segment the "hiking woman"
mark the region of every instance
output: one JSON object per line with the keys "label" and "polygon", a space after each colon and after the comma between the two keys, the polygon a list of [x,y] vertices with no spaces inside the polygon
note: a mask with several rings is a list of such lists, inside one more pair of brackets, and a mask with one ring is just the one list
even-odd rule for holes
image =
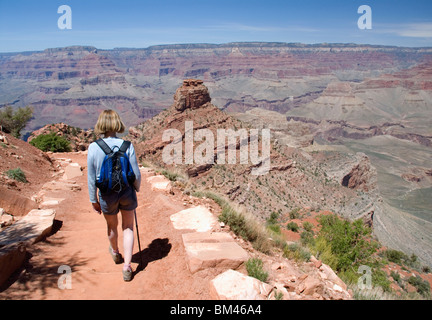
{"label": "hiking woman", "polygon": [[[89,145],[87,158],[88,170],[88,185],[90,200],[92,204],[94,211],[101,214],[102,212],[107,224],[108,237],[110,245],[109,251],[115,263],[120,264],[122,259],[118,246],[118,232],[117,232],[118,220],[117,215],[120,210],[122,218],[123,242],[124,257],[123,276],[124,281],[130,281],[132,278],[132,271],[131,264],[134,241],[134,233],[133,229],[134,215],[134,211],[137,206],[137,200],[136,191],[139,191],[141,181],[141,177],[133,145],[131,143],[126,152],[135,176],[135,180],[133,186],[129,186],[118,193],[114,191],[97,192],[96,181],[101,172],[102,165],[106,155],[101,146],[94,142]],[[123,133],[126,128],[116,111],[110,110],[104,110],[99,116],[98,120],[95,127],[95,133],[103,135],[103,140],[110,149],[115,151],[123,145],[124,140],[116,137],[116,133]]]}

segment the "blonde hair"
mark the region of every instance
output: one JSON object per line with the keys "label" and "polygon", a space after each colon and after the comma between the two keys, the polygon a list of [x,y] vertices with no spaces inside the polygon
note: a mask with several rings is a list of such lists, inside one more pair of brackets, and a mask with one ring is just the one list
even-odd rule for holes
{"label": "blonde hair", "polygon": [[123,133],[125,129],[125,126],[117,112],[113,110],[105,110],[100,113],[100,114],[94,130],[96,134],[105,134],[108,132],[112,132]]}

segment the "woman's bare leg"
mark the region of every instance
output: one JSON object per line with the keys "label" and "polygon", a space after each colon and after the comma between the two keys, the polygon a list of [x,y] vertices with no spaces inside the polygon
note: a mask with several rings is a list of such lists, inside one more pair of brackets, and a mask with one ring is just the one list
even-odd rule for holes
{"label": "woman's bare leg", "polygon": [[124,269],[129,268],[131,263],[134,243],[134,212],[132,209],[131,211],[121,210],[122,218],[123,239],[124,253]]}
{"label": "woman's bare leg", "polygon": [[118,220],[117,215],[106,215],[104,214],[107,224],[107,233],[108,237],[111,247],[114,252],[118,253],[118,233],[117,229],[118,225]]}

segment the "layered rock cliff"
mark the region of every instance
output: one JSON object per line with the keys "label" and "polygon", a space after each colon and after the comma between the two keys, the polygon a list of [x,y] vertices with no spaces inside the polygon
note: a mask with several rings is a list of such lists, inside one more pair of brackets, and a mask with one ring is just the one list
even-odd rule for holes
{"label": "layered rock cliff", "polygon": [[[287,147],[274,140],[273,131],[269,154],[269,165],[267,173],[260,176],[253,175],[251,170],[263,164],[253,164],[250,157],[247,164],[239,162],[242,145],[251,148],[250,130],[256,128],[261,132],[265,127],[257,122],[246,124],[230,116],[212,104],[207,88],[202,81],[190,79],[183,82],[174,95],[174,102],[170,107],[151,119],[135,127],[130,128],[129,135],[136,144],[137,155],[143,160],[152,162],[161,167],[182,169],[195,183],[205,189],[213,190],[224,194],[230,199],[243,205],[258,218],[265,220],[273,212],[283,212],[297,208],[330,209],[351,219],[363,218],[372,225],[373,208],[371,209],[371,199],[366,193],[375,190],[374,180],[375,174],[366,157],[353,159],[337,166],[343,158],[324,159],[317,155],[312,156],[297,149]],[[199,129],[210,130],[215,140],[210,150],[204,150],[211,153],[210,162],[188,164],[185,159],[187,134],[196,134]],[[216,141],[218,129],[231,130],[238,134],[242,129],[247,134],[242,139],[239,134],[235,139],[236,159],[235,164],[220,165],[217,160],[220,155]],[[163,161],[163,150],[175,140],[163,140],[164,131],[178,129],[182,154],[181,163],[168,164]],[[203,140],[197,139],[192,135],[194,150],[203,151]],[[186,121],[193,123],[192,133],[186,130]],[[336,165],[332,169],[324,167],[325,162]],[[362,192],[363,196],[359,198],[358,191]],[[228,143],[223,150],[227,153]],[[263,146],[260,142],[259,147],[261,151]],[[330,174],[333,169],[334,175]]]}
{"label": "layered rock cliff", "polygon": [[[28,130],[33,131],[49,123],[66,122],[77,127],[90,128],[95,123],[97,111],[104,108],[115,108],[129,125],[135,125],[155,115],[168,105],[177,87],[177,83],[185,78],[198,77],[206,81],[215,103],[220,108],[229,111],[245,111],[258,107],[283,113],[312,102],[326,103],[326,93],[332,90],[326,86],[339,81],[350,81],[355,83],[366,80],[367,88],[384,88],[393,83],[392,87],[400,85],[410,88],[428,88],[427,73],[412,86],[410,79],[402,81],[392,78],[392,74],[413,66],[419,71],[425,68],[415,66],[420,63],[427,63],[427,57],[431,55],[430,49],[420,49],[339,44],[325,44],[311,45],[276,43],[231,43],[219,45],[184,45],[156,46],[144,49],[125,49],[99,50],[93,47],[80,46],[50,49],[40,52],[9,54],[0,54],[0,106],[10,104],[17,106],[34,105],[36,117],[29,123]],[[353,87],[354,100],[348,103],[351,107],[368,100],[356,95]],[[411,101],[425,99],[420,94],[406,98]],[[385,74],[390,76],[377,78]],[[324,97],[320,97],[324,90]]]}

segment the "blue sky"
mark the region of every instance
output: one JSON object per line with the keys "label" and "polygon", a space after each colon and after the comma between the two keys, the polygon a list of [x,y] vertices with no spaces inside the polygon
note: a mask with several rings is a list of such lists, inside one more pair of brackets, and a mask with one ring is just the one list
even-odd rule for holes
{"label": "blue sky", "polygon": [[[192,0],[155,0],[151,1],[125,0],[121,1],[105,0],[46,0],[42,1],[24,0],[0,0],[0,52],[10,52],[40,50],[48,48],[75,45],[90,45],[102,49],[110,49],[116,47],[127,47],[144,48],[152,45],[180,43],[223,43],[241,41],[264,41],[314,43],[355,43],[406,46],[432,46],[432,0],[289,0],[282,1],[268,0]],[[57,21],[62,15],[56,12],[60,5],[69,5],[72,10],[72,30],[62,30],[58,28]],[[360,30],[357,25],[357,21],[361,15],[357,11],[361,5],[369,5],[372,10],[372,30]]]}

